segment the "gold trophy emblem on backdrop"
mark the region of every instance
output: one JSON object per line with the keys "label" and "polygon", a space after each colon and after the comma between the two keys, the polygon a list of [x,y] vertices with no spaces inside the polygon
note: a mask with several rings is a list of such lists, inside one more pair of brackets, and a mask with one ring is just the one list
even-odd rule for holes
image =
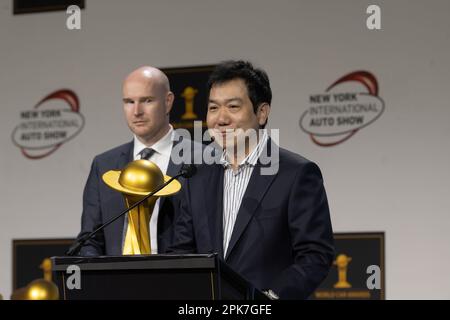
{"label": "gold trophy emblem on backdrop", "polygon": [[351,288],[352,286],[347,280],[348,264],[351,262],[352,258],[344,254],[339,254],[333,264],[337,266],[338,272],[338,281],[335,285],[334,283],[334,288],[343,289]]}
{"label": "gold trophy emblem on backdrop", "polygon": [[195,96],[198,92],[198,90],[190,86],[189,86],[185,88],[181,94],[181,97],[185,99],[185,112],[181,117],[182,120],[194,120],[198,118],[194,111],[194,98]]}
{"label": "gold trophy emblem on backdrop", "polygon": [[[112,170],[105,173],[102,178],[105,183],[113,189],[122,193],[128,208],[134,205],[166,182],[172,178],[164,175],[156,164],[150,161],[141,159],[130,162],[123,170]],[[128,212],[128,224],[122,254],[127,255],[151,254],[150,235],[149,223],[154,206],[158,198],[175,194],[181,189],[181,184],[176,180],[173,181],[142,203]]]}

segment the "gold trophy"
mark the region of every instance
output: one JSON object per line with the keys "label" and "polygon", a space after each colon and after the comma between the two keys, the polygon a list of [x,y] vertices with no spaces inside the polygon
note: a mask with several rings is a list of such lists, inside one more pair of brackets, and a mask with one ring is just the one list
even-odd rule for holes
{"label": "gold trophy", "polygon": [[181,95],[185,100],[185,112],[181,117],[182,120],[194,120],[198,118],[198,117],[194,112],[194,98],[195,96],[198,92],[199,91],[190,86],[187,86],[183,91]]}
{"label": "gold trophy", "polygon": [[59,300],[59,291],[56,285],[52,281],[52,267],[50,258],[45,258],[40,266],[43,271],[44,278],[37,279],[31,282],[26,286],[15,290],[11,296],[11,300]]}
{"label": "gold trophy", "polygon": [[339,254],[333,264],[337,266],[338,272],[338,281],[335,285],[334,283],[334,288],[342,289],[351,288],[351,284],[347,281],[347,277],[348,265],[352,258],[344,254]]}
{"label": "gold trophy", "polygon": [[[128,208],[135,204],[160,186],[165,182],[171,179],[171,177],[164,175],[156,164],[150,161],[141,159],[131,162],[122,170],[112,170],[105,173],[102,178],[105,183],[113,189],[122,193]],[[155,203],[159,197],[168,196],[175,194],[181,189],[181,184],[176,180],[173,181],[142,203],[128,212],[128,224],[123,249],[123,255],[128,255],[151,254],[150,233],[149,224]]]}

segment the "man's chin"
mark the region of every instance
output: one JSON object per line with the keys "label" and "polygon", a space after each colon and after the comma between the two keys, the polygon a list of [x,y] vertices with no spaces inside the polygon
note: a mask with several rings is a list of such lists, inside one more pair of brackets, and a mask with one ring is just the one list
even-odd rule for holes
{"label": "man's chin", "polygon": [[141,140],[146,141],[154,137],[154,133],[150,132],[147,130],[138,130],[141,128],[135,128],[135,130],[132,130],[135,135]]}

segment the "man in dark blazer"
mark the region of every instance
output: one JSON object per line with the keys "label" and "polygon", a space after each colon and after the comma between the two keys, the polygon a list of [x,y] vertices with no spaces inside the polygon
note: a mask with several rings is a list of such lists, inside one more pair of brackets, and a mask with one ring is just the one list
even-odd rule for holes
{"label": "man in dark blazer", "polygon": [[[244,61],[228,61],[218,66],[210,77],[207,123],[211,135],[223,150],[222,158],[218,164],[199,166],[197,174],[187,181],[183,190],[180,211],[174,227],[174,243],[168,251],[176,253],[217,253],[230,267],[271,296],[283,299],[303,299],[308,297],[327,275],[334,257],[334,246],[328,204],[321,173],[317,165],[301,156],[278,147],[264,129],[253,144],[239,131],[252,132],[265,127],[270,110],[271,92],[269,81],[265,72]],[[243,147],[244,153],[234,152]]]}
{"label": "man in dark blazer", "polygon": [[[182,165],[180,161],[174,162],[173,152],[176,145],[178,151],[191,149],[194,153],[199,147],[200,143],[195,146],[191,141],[178,136],[169,123],[169,114],[173,104],[174,96],[170,89],[168,80],[165,74],[154,67],[142,67],[129,74],[123,85],[123,101],[124,111],[129,128],[134,134],[134,140],[96,156],[92,164],[90,173],[83,193],[83,208],[81,230],[78,240],[124,210],[126,207],[123,195],[107,186],[102,179],[103,174],[110,170],[122,170],[129,162],[142,158],[146,151],[145,158],[156,163],[165,174],[173,176],[178,173]],[[150,231],[155,231],[151,240],[152,253],[160,253],[165,251],[172,238],[172,225],[174,217],[174,209],[179,206],[178,195],[166,198],[160,198],[152,215]],[[94,238],[86,242],[80,251],[80,255],[87,256],[110,255],[121,255],[127,223],[126,214],[111,224],[102,231],[96,234]],[[182,177],[180,181],[183,184]]]}

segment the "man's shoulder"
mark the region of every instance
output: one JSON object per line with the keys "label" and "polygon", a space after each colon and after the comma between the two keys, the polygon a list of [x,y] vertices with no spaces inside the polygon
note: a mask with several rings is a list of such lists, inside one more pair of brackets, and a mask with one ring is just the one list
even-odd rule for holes
{"label": "man's shoulder", "polygon": [[283,164],[290,166],[292,165],[296,166],[301,165],[306,165],[314,162],[301,155],[292,151],[279,147],[279,151],[280,163]]}
{"label": "man's shoulder", "polygon": [[264,158],[265,162],[270,161],[273,163],[277,163],[283,167],[293,167],[291,166],[297,167],[306,165],[310,164],[314,164],[314,162],[299,154],[295,152],[289,150],[282,147],[276,142],[269,137],[265,150],[265,152],[260,156]]}
{"label": "man's shoulder", "polygon": [[104,161],[108,161],[112,160],[117,159],[120,155],[129,153],[133,147],[133,142],[128,142],[108,150],[102,153],[97,155],[95,158],[95,160],[103,162]]}
{"label": "man's shoulder", "polygon": [[299,154],[288,150],[281,147],[279,153],[280,163],[279,167],[280,171],[291,176],[297,175],[296,173],[302,173],[304,174],[309,173],[313,173],[321,177],[321,170],[317,163]]}

